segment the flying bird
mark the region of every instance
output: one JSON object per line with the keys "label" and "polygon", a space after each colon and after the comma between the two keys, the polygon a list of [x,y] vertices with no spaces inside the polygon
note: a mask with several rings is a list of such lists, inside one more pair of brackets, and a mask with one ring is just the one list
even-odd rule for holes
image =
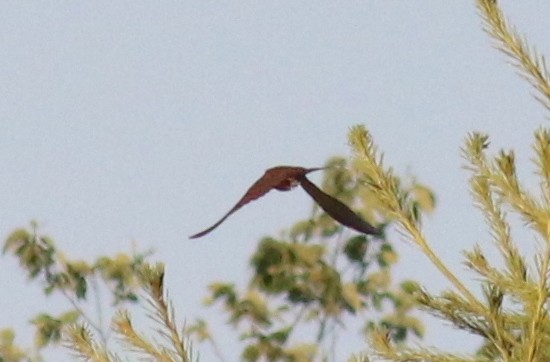
{"label": "flying bird", "polygon": [[300,184],[305,191],[310,195],[325,212],[338,222],[355,230],[366,234],[381,235],[381,231],[363,220],[344,204],[333,197],[325,193],[318,188],[306,178],[307,174],[314,171],[325,169],[327,167],[315,168],[307,168],[291,166],[278,166],[266,170],[263,176],[254,183],[247,191],[232,209],[227,212],[222,218],[213,225],[206,229],[189,237],[193,239],[201,237],[207,234],[216,228],[228,218],[232,214],[251,201],[259,198],[273,189],[281,191],[288,191]]}

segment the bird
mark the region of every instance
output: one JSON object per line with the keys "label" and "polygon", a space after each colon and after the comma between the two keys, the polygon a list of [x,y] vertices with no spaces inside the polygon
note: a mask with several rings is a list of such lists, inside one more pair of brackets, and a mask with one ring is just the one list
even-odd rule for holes
{"label": "bird", "polygon": [[319,189],[318,187],[306,178],[306,175],[315,171],[326,169],[326,167],[307,168],[296,166],[277,166],[267,170],[246,192],[236,204],[219,220],[214,224],[206,229],[189,237],[191,239],[199,238],[209,233],[218,227],[222,223],[232,214],[248,203],[261,197],[274,189],[281,191],[288,191],[299,185],[306,191],[323,210],[335,220],[348,227],[365,234],[377,235],[381,236],[381,230],[371,225],[362,219],[343,203]]}

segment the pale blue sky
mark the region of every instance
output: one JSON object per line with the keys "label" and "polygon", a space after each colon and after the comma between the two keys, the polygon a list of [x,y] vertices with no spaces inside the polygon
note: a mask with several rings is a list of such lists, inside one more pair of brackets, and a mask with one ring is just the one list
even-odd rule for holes
{"label": "pale blue sky", "polygon": [[[502,146],[517,149],[521,175],[531,178],[532,170],[527,165],[534,128],[547,124],[544,111],[533,99],[530,88],[518,77],[482,31],[473,1],[390,0],[333,2],[95,1],[12,2],[3,4],[0,20],[0,167],[0,231],[3,236],[34,218],[70,257],[87,257],[128,251],[134,241],[142,249],[154,247],[156,259],[167,263],[166,284],[182,319],[208,315],[224,318],[219,308],[204,310],[200,304],[208,283],[219,279],[244,283],[248,271],[248,258],[260,237],[275,233],[309,212],[310,200],[301,192],[271,195],[242,210],[209,236],[192,242],[187,236],[211,224],[241,196],[245,188],[267,168],[281,164],[319,166],[331,155],[349,155],[346,135],[351,124],[364,123],[397,173],[414,175],[434,189],[439,201],[435,215],[425,220],[426,233],[438,253],[472,286],[472,277],[461,265],[460,250],[489,240],[480,215],[471,206],[459,149],[467,132],[477,130],[490,133],[493,151]],[[63,311],[55,297],[44,302],[36,285],[29,285],[11,257],[0,260],[0,288],[4,291],[0,306],[0,327],[16,326],[19,343],[29,343],[32,329],[25,324],[35,311]],[[541,53],[549,53],[547,20],[550,15],[550,2],[541,0],[525,2],[502,1],[510,19]],[[447,285],[422,255],[394,234],[393,242],[402,257],[396,277],[411,277],[438,291]],[[466,353],[474,348],[475,342],[457,344],[457,338],[466,335],[430,321],[426,343]],[[366,347],[359,341],[340,341],[343,357]],[[233,340],[220,344],[231,361],[236,358]],[[204,361],[213,360],[208,348],[199,347]],[[59,360],[64,350],[49,353]],[[223,340],[225,330],[220,328],[217,337]]]}

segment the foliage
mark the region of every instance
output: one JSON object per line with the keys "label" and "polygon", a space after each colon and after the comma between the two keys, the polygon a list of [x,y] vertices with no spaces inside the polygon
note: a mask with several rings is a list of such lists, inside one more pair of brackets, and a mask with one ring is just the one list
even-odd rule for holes
{"label": "foliage", "polygon": [[15,334],[11,329],[2,329],[0,332],[0,360],[4,362],[11,362],[22,361],[26,358],[28,360],[37,360],[37,358],[32,358],[29,353],[14,344]]}
{"label": "foliage", "polygon": [[[550,272],[550,143],[550,130],[541,128],[535,132],[534,148],[535,154],[534,162],[540,181],[541,194],[537,197],[530,193],[517,177],[514,151],[500,151],[494,158],[487,155],[489,140],[487,135],[476,133],[468,134],[463,151],[467,170],[471,173],[470,186],[475,205],[481,210],[490,229],[491,238],[503,260],[503,266],[491,265],[479,245],[464,253],[466,266],[477,275],[482,287],[482,296],[478,297],[468,290],[432,251],[419,226],[412,217],[411,206],[391,170],[385,168],[370,134],[360,125],[350,131],[350,142],[355,153],[355,167],[367,188],[372,190],[388,213],[394,216],[397,224],[410,241],[419,247],[450,283],[451,289],[434,296],[421,289],[413,294],[422,308],[457,327],[482,338],[484,343],[476,354],[470,356],[447,353],[425,348],[409,348],[393,344],[384,330],[374,331],[369,337],[376,357],[394,361],[542,361],[550,360],[550,321],[548,317],[547,303],[550,291],[547,280]],[[526,42],[509,27],[495,0],[478,0],[478,7],[485,22],[485,30],[538,92],[537,98],[547,109],[550,103],[549,78],[543,58],[529,52]],[[519,245],[513,241],[508,214],[518,214],[540,242],[531,264],[519,251]]]}
{"label": "foliage", "polygon": [[[463,152],[471,174],[470,185],[476,205],[483,213],[490,228],[490,235],[504,262],[502,268],[490,265],[479,245],[464,253],[466,266],[477,274],[483,288],[483,299],[474,296],[440,260],[432,251],[416,223],[411,222],[408,203],[402,202],[400,187],[386,187],[393,184],[391,171],[384,170],[368,132],[363,127],[356,127],[351,132],[352,143],[357,152],[358,168],[364,171],[367,182],[372,187],[380,187],[380,198],[386,198],[387,209],[395,215],[401,228],[426,255],[449,281],[456,290],[449,290],[435,296],[422,289],[415,291],[414,296],[424,309],[459,328],[483,338],[484,344],[475,356],[462,356],[425,349],[405,348],[393,345],[384,330],[373,331],[370,341],[378,356],[393,361],[525,361],[541,361],[550,359],[550,339],[547,306],[550,291],[547,279],[550,272],[550,232],[549,225],[550,207],[548,203],[550,159],[550,130],[544,129],[537,130],[535,134],[535,160],[541,180],[542,198],[536,198],[528,193],[518,180],[513,152],[502,151],[491,160],[486,154],[489,139],[486,135],[475,133],[468,136]],[[507,212],[517,212],[543,242],[530,265],[512,241],[511,227],[507,219]]]}
{"label": "foliage", "polygon": [[[70,306],[68,310],[57,316],[44,312],[39,313],[30,319],[35,328],[35,340],[30,352],[14,344],[15,333],[8,329],[2,330],[2,346],[0,352],[0,360],[11,361],[27,360],[36,361],[41,360],[40,350],[51,344],[57,344],[61,341],[63,329],[77,322],[83,321],[96,332],[103,344],[107,343],[109,332],[103,321],[104,301],[99,298],[102,289],[107,290],[112,297],[111,305],[117,307],[138,301],[137,292],[142,285],[139,274],[150,252],[136,254],[132,256],[121,253],[113,257],[102,256],[90,263],[85,260],[70,260],[56,247],[52,238],[39,234],[37,224],[33,222],[29,230],[21,228],[14,231],[7,237],[3,249],[3,254],[10,254],[17,258],[21,267],[26,273],[29,279],[40,283],[46,296],[57,293],[64,297]],[[89,303],[93,305],[96,311],[95,316],[85,311]]]}
{"label": "foliage", "polygon": [[[391,269],[399,257],[386,239],[352,233],[337,223],[315,205],[311,217],[296,223],[279,237],[266,237],[261,240],[251,258],[252,275],[246,290],[239,292],[233,283],[221,281],[210,284],[207,304],[221,303],[231,325],[240,332],[240,337],[247,343],[241,353],[241,358],[246,361],[290,361],[335,360],[333,339],[350,320],[364,320],[363,331],[370,331],[383,326],[390,331],[393,342],[402,342],[412,333],[417,336],[423,335],[423,326],[411,313],[415,305],[410,295],[417,289],[413,281],[405,281],[398,285],[391,284]],[[346,160],[334,157],[327,165],[322,187],[327,192],[349,205],[355,205],[367,221],[374,224],[391,222],[391,217],[380,208],[376,198],[356,181],[346,166]],[[415,182],[407,188],[407,197],[411,202],[411,211],[416,219],[425,211],[433,210],[435,199],[426,187]],[[303,341],[299,338],[305,334],[313,337]]]}
{"label": "foliage", "polygon": [[538,55],[535,49],[529,46],[524,38],[517,33],[513,27],[509,26],[496,0],[477,0],[476,3],[485,25],[484,29],[489,36],[494,40],[496,48],[502,52],[518,70],[521,76],[528,81],[537,93],[536,98],[546,109],[550,110],[550,76],[546,68],[544,57]]}
{"label": "foliage", "polygon": [[[98,282],[101,281],[112,297],[112,305],[119,309],[111,324],[111,329],[124,347],[155,361],[179,361],[188,362],[194,360],[190,346],[185,340],[184,330],[176,325],[174,308],[168,300],[164,288],[164,268],[162,264],[150,265],[144,261],[150,253],[138,254],[132,257],[121,253],[113,258],[104,255],[91,264],[81,261],[68,260],[59,252],[51,238],[38,234],[37,226],[34,222],[30,231],[23,229],[16,230],[6,239],[3,253],[11,253],[18,258],[21,266],[27,273],[30,279],[40,281],[47,296],[58,291],[71,303],[72,309],[56,317],[46,313],[39,313],[31,321],[36,327],[35,344],[30,352],[15,345],[13,331],[6,329],[0,331],[0,361],[5,362],[28,361],[41,361],[40,350],[49,345],[62,342],[73,351],[74,355],[84,361],[123,361],[121,357],[110,349],[107,330],[102,329],[101,312],[103,308],[100,301],[96,299],[98,312],[96,321],[84,310],[83,305],[90,296],[90,287],[97,294]],[[150,318],[157,326],[156,333],[164,343],[137,332],[133,325],[130,313],[122,306],[144,299],[137,296],[140,289],[144,292]]]}

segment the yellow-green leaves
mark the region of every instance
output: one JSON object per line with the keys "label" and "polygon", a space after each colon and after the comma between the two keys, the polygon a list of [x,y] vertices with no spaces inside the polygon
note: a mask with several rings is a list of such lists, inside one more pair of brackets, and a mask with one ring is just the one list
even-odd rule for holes
{"label": "yellow-green leaves", "polygon": [[396,176],[391,168],[384,168],[383,156],[378,150],[370,134],[364,126],[358,125],[351,128],[348,138],[354,154],[353,165],[360,181],[368,191],[371,198],[375,198],[382,214],[395,221],[408,233],[414,233],[423,212],[431,212],[435,205],[435,197],[428,187],[414,181],[410,187],[404,186],[402,181]]}
{"label": "yellow-green leaves", "polygon": [[35,342],[37,346],[41,348],[48,344],[57,342],[61,340],[61,336],[62,328],[75,322],[79,318],[80,314],[78,311],[70,311],[60,315],[60,316],[56,318],[45,313],[40,314],[33,319],[32,322],[36,327]]}
{"label": "yellow-green leaves", "polygon": [[[549,131],[544,129],[540,129],[535,132],[534,148],[536,172],[541,179],[542,198],[530,194],[520,182],[517,175],[515,156],[512,151],[500,151],[493,158],[486,154],[486,147],[479,149],[481,135],[473,134],[468,137],[463,152],[469,163],[467,167],[472,173],[470,183],[475,202],[482,212],[491,231],[491,235],[504,263],[503,267],[496,267],[491,265],[477,245],[472,251],[465,253],[467,260],[466,265],[480,275],[487,304],[488,323],[478,326],[484,335],[491,336],[483,348],[483,353],[494,358],[509,356],[514,360],[523,360],[534,361],[547,359],[550,355],[550,351],[542,347],[550,342],[545,326],[547,317],[546,307],[542,300],[547,300],[549,286],[547,282],[550,244],[548,229],[550,210],[547,185],[550,172],[548,159],[549,155]],[[546,243],[535,258],[535,264],[539,275],[530,275],[528,262],[519,252],[511,237],[511,228],[505,217],[509,212],[518,213]],[[513,311],[502,301],[512,301],[516,307]],[[523,337],[519,340],[513,337],[519,330]],[[488,137],[483,136],[485,144]]]}
{"label": "yellow-green leaves", "polygon": [[[92,343],[88,328],[68,328],[77,321],[85,321],[96,333],[104,343],[107,333],[102,318],[103,300],[97,295],[103,288],[104,295],[113,300],[116,306],[124,302],[137,300],[136,291],[144,284],[140,277],[140,271],[145,259],[149,253],[131,255],[119,254],[115,257],[103,256],[92,262],[76,259],[70,259],[59,250],[51,238],[39,233],[37,224],[32,221],[30,229],[17,229],[8,236],[3,247],[3,252],[16,258],[31,280],[38,282],[46,295],[56,294],[62,297],[70,308],[68,311],[57,316],[53,316],[48,313],[40,313],[32,318],[31,322],[35,327],[35,351],[52,344],[58,344],[65,330],[67,334],[67,340],[77,355],[81,356],[89,352],[96,361],[116,360],[113,356],[109,357],[99,345]],[[86,314],[91,293],[97,315]]]}
{"label": "yellow-green leaves", "polygon": [[107,352],[106,348],[96,341],[95,341],[92,333],[86,325],[78,324],[72,324],[65,329],[64,334],[65,345],[72,350],[74,355],[84,361],[103,362],[116,362],[121,361],[115,354]]}
{"label": "yellow-green leaves", "polygon": [[357,285],[352,283],[342,285],[342,295],[344,300],[352,311],[356,311],[360,310],[363,305],[362,299],[357,289]]}
{"label": "yellow-green leaves", "polygon": [[3,249],[3,253],[12,253],[18,257],[20,265],[27,270],[29,278],[34,278],[43,270],[51,267],[54,263],[53,255],[54,251],[53,241],[47,237],[38,234],[36,224],[33,223],[31,232],[24,229],[18,229],[11,233],[5,242]]}
{"label": "yellow-green leaves", "polygon": [[517,33],[513,27],[509,25],[507,20],[500,9],[497,1],[493,0],[477,0],[477,5],[485,25],[484,29],[495,42],[495,46],[504,54],[518,70],[524,79],[528,80],[538,93],[536,97],[546,109],[550,110],[550,75],[548,72],[544,56],[540,56],[534,48],[527,43],[526,39]]}
{"label": "yellow-green leaves", "polygon": [[15,337],[15,333],[10,329],[0,329],[0,356],[6,361],[21,361],[25,359],[26,354],[24,350],[14,344]]}
{"label": "yellow-green leaves", "polygon": [[424,185],[420,184],[413,184],[411,187],[410,192],[415,208],[423,212],[428,213],[432,212],[435,208],[436,203],[436,199],[435,195],[431,189]]}

